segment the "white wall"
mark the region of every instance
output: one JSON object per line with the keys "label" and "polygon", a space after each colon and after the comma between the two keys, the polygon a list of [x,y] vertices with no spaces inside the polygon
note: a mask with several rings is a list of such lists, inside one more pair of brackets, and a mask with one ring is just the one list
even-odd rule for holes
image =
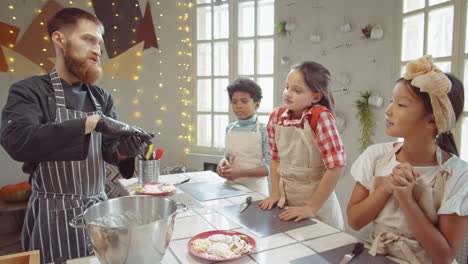
{"label": "white wall", "polygon": [[[351,1],[339,0],[314,1],[308,0],[297,0],[295,1],[279,1],[277,8],[277,21],[286,21],[296,23],[296,30],[288,37],[279,39],[277,43],[278,47],[277,59],[278,65],[278,78],[276,94],[279,103],[285,80],[291,65],[282,65],[278,62],[282,56],[288,56],[295,63],[306,60],[311,60],[319,62],[329,69],[332,75],[332,90],[338,90],[342,88],[337,82],[337,78],[341,72],[347,73],[351,80],[349,87],[351,92],[346,94],[341,92],[334,93],[336,104],[336,111],[343,113],[346,118],[346,128],[342,136],[347,156],[347,166],[345,174],[337,186],[336,190],[345,218],[347,203],[355,183],[349,172],[351,165],[360,153],[358,139],[360,135],[360,124],[355,116],[356,110],[353,102],[358,96],[358,91],[370,89],[384,97],[384,106],[378,109],[374,108],[376,123],[374,142],[383,142],[392,140],[384,132],[385,123],[384,116],[384,110],[391,95],[391,91],[399,73],[396,64],[399,45],[399,30],[398,1],[370,0],[355,0]],[[382,24],[384,31],[384,38],[380,40],[369,40],[361,39],[361,28],[369,24]],[[310,34],[315,31],[317,26],[322,35],[322,42],[313,44],[309,39]],[[341,33],[338,26],[344,23],[344,17],[352,26],[352,31],[348,33]],[[352,47],[333,48],[347,41],[352,42]],[[329,55],[323,56],[319,53],[323,50],[327,50]],[[315,9],[311,6],[323,6]]]}

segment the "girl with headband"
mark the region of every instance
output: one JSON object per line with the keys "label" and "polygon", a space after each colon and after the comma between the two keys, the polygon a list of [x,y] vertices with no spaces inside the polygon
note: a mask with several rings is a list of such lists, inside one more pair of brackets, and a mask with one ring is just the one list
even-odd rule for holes
{"label": "girl with headband", "polygon": [[403,142],[375,144],[366,149],[354,163],[351,169],[351,173],[356,182],[347,210],[348,222],[353,229],[358,230],[372,222],[372,244],[370,254],[391,255],[407,261],[412,264],[419,263],[456,263],[455,258],[462,245],[468,230],[468,163],[460,159],[451,131],[463,110],[464,100],[463,85],[454,75],[442,72],[433,64],[431,56],[425,56],[415,61],[409,62],[406,66],[406,74],[395,84],[391,102],[385,112],[386,120],[386,135],[403,138]]}

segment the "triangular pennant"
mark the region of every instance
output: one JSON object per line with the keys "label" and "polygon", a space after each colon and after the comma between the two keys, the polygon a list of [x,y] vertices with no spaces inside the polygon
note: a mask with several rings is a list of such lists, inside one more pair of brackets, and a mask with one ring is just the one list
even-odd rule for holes
{"label": "triangular pennant", "polygon": [[137,43],[137,33],[142,20],[142,15],[139,2],[138,0],[127,0],[123,1],[109,0],[91,0],[96,16],[104,23],[105,33],[103,36],[108,58],[114,58],[132,48]]}
{"label": "triangular pennant", "polygon": [[110,76],[110,77],[119,79],[138,80],[139,78],[139,73],[141,69],[142,58],[143,46],[144,42],[141,42],[129,49],[125,52],[114,58],[108,60],[102,64],[103,72],[105,76]]}
{"label": "triangular pennant", "polygon": [[11,49],[3,47],[0,47],[4,54],[7,60],[9,71],[10,76],[14,79],[19,79],[31,76],[32,75],[39,75],[45,73],[44,69],[27,58],[21,54]]}
{"label": "triangular pennant", "polygon": [[154,27],[153,20],[151,12],[151,8],[149,2],[147,2],[146,7],[145,13],[142,21],[138,30],[137,41],[138,42],[144,41],[145,42],[144,49],[147,49],[151,47],[159,48],[156,33]]}
{"label": "triangular pennant", "polygon": [[[13,26],[2,22],[0,22],[0,45],[2,45],[9,48],[13,48],[16,42],[19,32],[19,28]],[[6,72],[8,69],[8,65],[6,61],[6,58],[0,48],[0,72]]]}
{"label": "triangular pennant", "polygon": [[55,66],[48,59],[48,57],[55,57],[55,50],[50,39],[49,38],[47,30],[47,21],[57,12],[62,9],[61,5],[54,1],[50,0],[42,9],[41,13],[37,15],[14,48],[15,51],[21,54],[44,69],[47,73]]}

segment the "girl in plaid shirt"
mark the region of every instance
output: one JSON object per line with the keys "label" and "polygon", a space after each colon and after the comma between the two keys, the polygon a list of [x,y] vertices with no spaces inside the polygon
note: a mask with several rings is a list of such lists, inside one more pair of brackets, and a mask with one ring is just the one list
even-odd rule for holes
{"label": "girl in plaid shirt", "polygon": [[315,62],[304,62],[293,67],[287,78],[286,88],[283,94],[284,105],[275,109],[271,115],[267,127],[271,160],[270,164],[271,186],[271,196],[259,203],[262,209],[269,210],[276,205],[280,207],[286,206],[286,210],[280,214],[279,218],[286,221],[290,220],[299,221],[306,218],[316,217],[342,230],[344,226],[341,210],[334,189],[343,171],[346,161],[343,145],[338,132],[333,115],[333,98],[328,88],[330,73],[326,68]]}

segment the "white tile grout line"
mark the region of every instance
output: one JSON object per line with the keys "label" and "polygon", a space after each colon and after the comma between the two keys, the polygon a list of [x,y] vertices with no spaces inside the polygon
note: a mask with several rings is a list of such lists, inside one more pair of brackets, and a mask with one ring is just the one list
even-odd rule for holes
{"label": "white tile grout line", "polygon": [[178,263],[181,264],[182,264],[178,258],[169,246],[168,249],[169,251],[173,257],[174,258],[175,258]]}

